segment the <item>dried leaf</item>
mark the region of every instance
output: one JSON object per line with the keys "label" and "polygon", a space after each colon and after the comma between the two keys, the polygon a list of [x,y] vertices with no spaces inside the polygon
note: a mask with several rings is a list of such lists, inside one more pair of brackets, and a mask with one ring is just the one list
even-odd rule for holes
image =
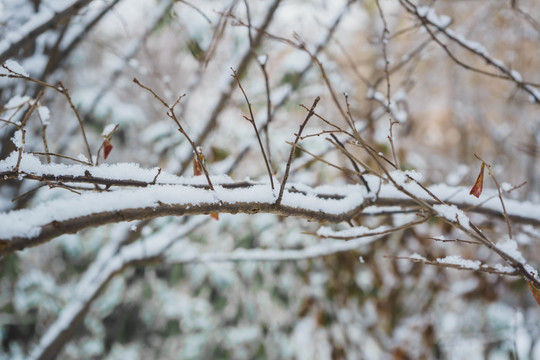
{"label": "dried leaf", "polygon": [[112,145],[108,139],[105,139],[103,143],[104,155],[104,159],[108,159],[107,158],[112,150],[114,146]]}
{"label": "dried leaf", "polygon": [[194,176],[199,176],[203,174],[203,173],[201,165],[197,159],[195,154],[195,156],[193,158],[193,172]]}
{"label": "dried leaf", "polygon": [[472,187],[470,191],[470,195],[472,195],[478,198],[481,195],[483,188],[484,172],[485,164],[486,163],[482,162],[480,172],[473,187]]}
{"label": "dried leaf", "polygon": [[219,220],[219,213],[210,213],[210,215],[209,213],[210,217],[216,220]]}
{"label": "dried leaf", "polygon": [[531,292],[534,298],[539,305],[540,305],[540,289],[538,289],[530,282],[528,282],[528,285]]}

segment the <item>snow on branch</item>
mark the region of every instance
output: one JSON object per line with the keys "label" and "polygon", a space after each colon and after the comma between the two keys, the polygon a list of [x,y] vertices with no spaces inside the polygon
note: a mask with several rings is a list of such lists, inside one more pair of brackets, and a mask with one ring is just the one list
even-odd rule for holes
{"label": "snow on branch", "polygon": [[221,262],[262,261],[296,261],[310,259],[358,249],[363,246],[368,245],[375,241],[379,240],[382,236],[370,236],[349,241],[338,240],[336,241],[324,241],[318,244],[308,246],[302,249],[296,250],[253,249],[238,249],[231,252],[221,252],[197,254],[181,254],[177,252],[171,252],[166,259],[166,263],[171,264],[183,264],[198,263]]}
{"label": "snow on branch", "polygon": [[[216,213],[245,213],[252,214],[260,212],[299,217],[314,221],[337,223],[347,221],[360,214],[365,208],[399,206],[402,212],[418,209],[418,203],[390,183],[380,184],[380,178],[373,176],[366,177],[372,188],[380,188],[379,195],[368,194],[365,187],[360,185],[311,187],[300,184],[290,184],[284,193],[281,204],[276,203],[276,196],[268,184],[252,182],[235,182],[227,176],[214,177],[215,191],[211,191],[201,177],[184,178],[162,173],[157,178],[158,170],[142,169],[136,164],[125,164],[90,166],[79,164],[74,165],[42,164],[35,156],[24,154],[16,172],[17,155],[15,153],[0,163],[0,176],[8,178],[25,178],[42,181],[53,187],[58,180],[65,186],[70,183],[87,183],[106,186],[79,195],[47,202],[30,209],[23,209],[0,214],[0,221],[2,225],[0,254],[5,254],[44,242],[63,234],[76,232],[85,228],[123,221],[149,219],[164,216],[177,216]],[[471,207],[471,211],[499,217],[504,216],[496,197],[483,203],[468,195],[468,189],[443,185],[434,185],[429,188],[431,194],[446,201],[446,205],[435,205],[437,210],[434,214],[454,222],[463,209]],[[508,217],[513,221],[540,225],[540,214],[536,211],[538,204],[506,200]],[[407,192],[424,201],[432,204],[436,201],[415,182],[401,184]],[[349,238],[355,234],[333,234],[339,238]],[[464,214],[457,218],[465,228]]]}
{"label": "snow on branch", "polygon": [[462,270],[479,271],[494,274],[509,276],[519,276],[521,273],[511,266],[498,264],[491,266],[484,264],[477,260],[462,259],[462,257],[454,255],[448,256],[434,260],[429,260],[418,254],[414,254],[409,256],[405,256],[389,257],[398,260],[408,260],[414,262],[419,262],[423,264],[447,268]]}

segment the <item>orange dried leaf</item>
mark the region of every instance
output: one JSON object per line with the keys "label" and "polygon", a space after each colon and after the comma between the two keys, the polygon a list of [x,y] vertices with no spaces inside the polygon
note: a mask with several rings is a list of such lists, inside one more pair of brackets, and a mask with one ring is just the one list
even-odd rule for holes
{"label": "orange dried leaf", "polygon": [[199,176],[203,174],[202,168],[199,162],[195,156],[194,155],[193,162],[193,172],[194,176]]}
{"label": "orange dried leaf", "polygon": [[540,289],[538,289],[530,282],[528,282],[528,285],[531,292],[534,298],[539,305],[540,305]]}
{"label": "orange dried leaf", "polygon": [[112,150],[114,146],[112,145],[108,139],[105,139],[103,143],[104,155],[104,159],[107,159],[108,156]]}
{"label": "orange dried leaf", "polygon": [[210,215],[209,213],[210,217],[216,220],[219,220],[219,213],[210,213]]}
{"label": "orange dried leaf", "polygon": [[486,163],[482,162],[480,172],[473,187],[471,189],[469,194],[474,196],[478,198],[481,194],[483,189],[484,171],[485,164]]}

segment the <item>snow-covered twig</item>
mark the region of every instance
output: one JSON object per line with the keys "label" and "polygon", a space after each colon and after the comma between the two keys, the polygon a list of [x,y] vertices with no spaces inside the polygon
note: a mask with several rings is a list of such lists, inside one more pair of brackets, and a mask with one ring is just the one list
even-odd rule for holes
{"label": "snow-covered twig", "polygon": [[240,249],[229,252],[223,252],[180,255],[170,254],[166,260],[166,264],[184,264],[199,263],[222,262],[235,262],[254,261],[256,262],[267,261],[271,262],[276,261],[295,261],[311,259],[349,251],[358,249],[363,246],[368,245],[380,239],[383,236],[371,236],[347,241],[330,241],[308,246],[302,249],[296,250],[251,249]]}
{"label": "snow-covered twig", "polygon": [[489,266],[485,264],[481,264],[480,261],[464,259],[458,256],[448,256],[444,258],[440,258],[434,261],[425,258],[416,254],[412,256],[385,256],[397,260],[408,260],[414,262],[419,262],[426,265],[438,266],[439,267],[456,269],[460,270],[479,271],[494,274],[509,276],[520,276],[520,273],[515,269],[510,266],[505,266],[497,264],[496,266]]}

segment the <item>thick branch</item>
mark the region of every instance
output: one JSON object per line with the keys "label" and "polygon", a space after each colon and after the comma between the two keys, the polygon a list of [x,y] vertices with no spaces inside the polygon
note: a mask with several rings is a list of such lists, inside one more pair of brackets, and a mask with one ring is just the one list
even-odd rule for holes
{"label": "thick branch", "polygon": [[[0,222],[6,222],[6,226],[0,235],[0,255],[10,254],[14,251],[41,244],[63,234],[74,233],[86,228],[124,221],[141,220],[167,216],[178,216],[216,213],[245,214],[270,213],[285,216],[301,217],[311,221],[338,222],[349,220],[361,212],[363,208],[371,203],[370,199],[365,199],[358,195],[345,197],[341,200],[323,199],[300,193],[286,192],[281,204],[275,205],[271,190],[267,185],[252,186],[248,188],[228,190],[216,188],[216,192],[187,186],[156,186],[143,189],[126,190],[97,194],[86,194],[70,200],[60,200],[28,210],[15,211],[5,214],[0,214]],[[331,204],[333,208],[345,208],[347,202],[350,206],[343,211],[333,213],[322,210],[325,203]],[[68,208],[81,210],[72,215],[66,214]],[[120,207],[116,207],[120,199],[124,199]],[[247,199],[252,201],[236,201],[235,199]],[[298,203],[303,203],[305,207],[298,207]],[[338,206],[343,202],[343,206]]]}
{"label": "thick branch", "polygon": [[[0,214],[0,222],[2,226],[0,233],[0,256],[40,244],[63,234],[75,233],[83,229],[122,221],[141,220],[167,216],[177,216],[216,213],[244,213],[248,214],[263,213],[300,217],[312,221],[341,223],[363,214],[370,215],[374,208],[385,208],[392,207],[400,212],[409,212],[418,208],[418,204],[388,184],[382,186],[377,198],[368,196],[364,186],[357,185],[345,187],[325,187],[323,192],[316,188],[294,185],[287,188],[280,204],[276,204],[270,187],[262,184],[256,185],[243,182],[237,183],[232,182],[222,186],[216,186],[216,191],[209,191],[206,185],[149,185],[143,188],[128,189],[99,193],[88,193],[69,199],[61,199],[42,204],[34,208]],[[430,189],[434,193],[445,200],[447,204],[455,205],[459,208],[503,219],[502,210],[496,198],[476,206],[479,202],[467,194],[469,189],[450,188],[439,185]],[[513,222],[540,225],[540,216],[535,210],[538,206],[531,203],[506,200],[508,215]],[[424,192],[420,197],[427,203],[434,204],[435,200]],[[407,185],[408,190],[418,193],[418,185],[411,183]],[[368,177],[374,188],[378,188],[375,177]],[[443,195],[450,193],[454,194],[453,199],[444,199]]]}

